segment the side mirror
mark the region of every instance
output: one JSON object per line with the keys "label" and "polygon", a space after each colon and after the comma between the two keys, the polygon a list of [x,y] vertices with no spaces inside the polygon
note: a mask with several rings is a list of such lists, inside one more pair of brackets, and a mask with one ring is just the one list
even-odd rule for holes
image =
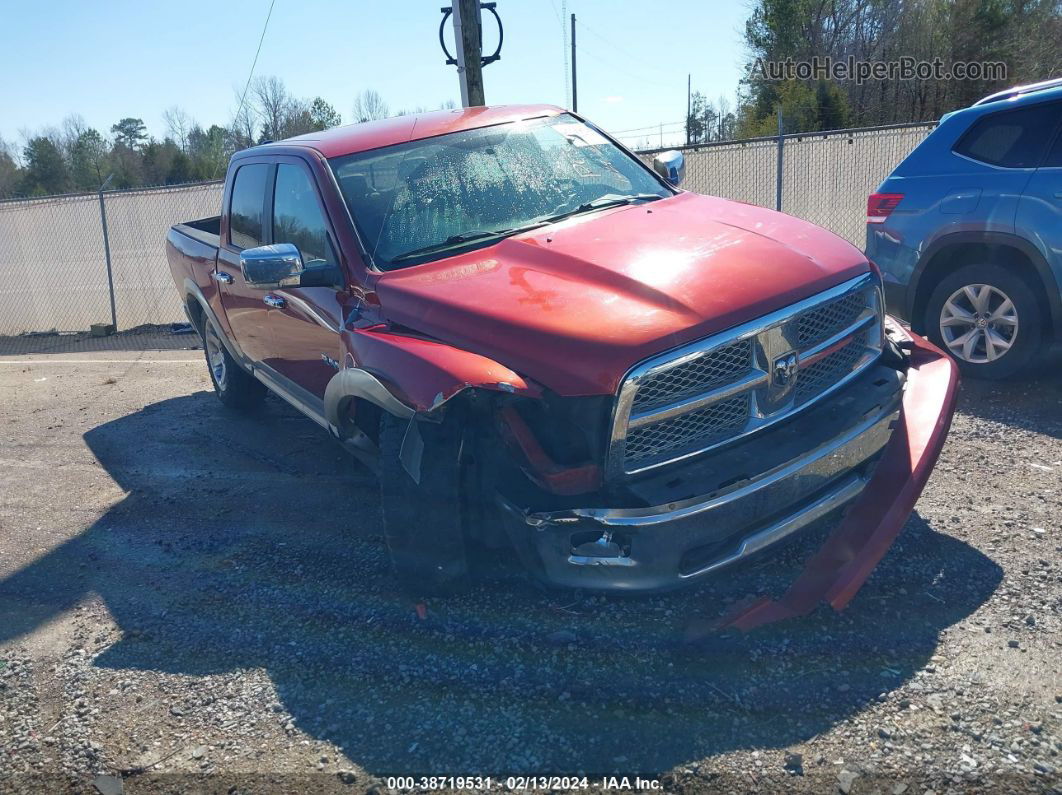
{"label": "side mirror", "polygon": [[275,244],[245,249],[240,254],[240,265],[245,279],[249,284],[266,289],[285,286],[300,286],[300,276],[304,269],[301,253],[295,245],[288,243]]}
{"label": "side mirror", "polygon": [[677,186],[683,181],[685,166],[683,154],[676,150],[669,150],[656,155],[652,162],[652,169],[673,186]]}

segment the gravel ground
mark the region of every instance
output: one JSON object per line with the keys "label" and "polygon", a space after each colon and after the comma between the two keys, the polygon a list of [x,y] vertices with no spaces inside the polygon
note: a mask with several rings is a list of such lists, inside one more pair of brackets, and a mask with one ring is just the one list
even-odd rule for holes
{"label": "gravel ground", "polygon": [[540,590],[516,577],[417,608],[391,581],[381,540],[374,484],[310,422],[273,399],[255,418],[228,414],[209,392],[205,368],[196,352],[110,352],[12,357],[0,362],[0,789],[103,792],[387,791],[391,775],[491,775],[502,790],[507,776],[586,775],[590,789],[606,788],[601,776],[642,776],[666,791],[960,792],[1057,791],[1062,787],[1062,546],[1062,377],[1005,385],[967,384],[942,460],[903,535],[851,606],[756,631],[702,636],[696,629],[739,597],[783,588],[825,528],[817,528],[776,554],[697,590],[649,598],[605,598]]}

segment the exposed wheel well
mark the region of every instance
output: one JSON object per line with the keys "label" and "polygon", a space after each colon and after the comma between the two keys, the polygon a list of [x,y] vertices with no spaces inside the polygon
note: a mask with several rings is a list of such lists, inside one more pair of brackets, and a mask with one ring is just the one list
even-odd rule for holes
{"label": "exposed wheel well", "polygon": [[186,308],[188,316],[196,330],[202,335],[204,330],[203,315],[203,310],[197,299],[190,295],[186,297]]}
{"label": "exposed wheel well", "polygon": [[1053,314],[1046,287],[1038,271],[1027,255],[1017,248],[1004,244],[966,242],[944,247],[933,256],[920,277],[911,316],[912,327],[919,333],[925,333],[923,321],[928,302],[936,286],[947,276],[964,266],[972,264],[994,264],[1005,265],[1013,272],[1021,277],[1036,296],[1043,320],[1045,334],[1051,335]]}
{"label": "exposed wheel well", "polygon": [[364,434],[375,444],[379,444],[380,423],[383,412],[379,406],[367,400],[353,396],[349,396],[342,401],[339,407],[339,415],[341,422],[339,429],[341,438],[349,438],[359,431]]}

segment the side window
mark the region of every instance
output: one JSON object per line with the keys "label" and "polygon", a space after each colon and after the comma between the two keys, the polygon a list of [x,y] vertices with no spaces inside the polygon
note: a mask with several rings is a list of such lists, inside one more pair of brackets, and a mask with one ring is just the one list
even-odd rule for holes
{"label": "side window", "polygon": [[988,164],[1010,168],[1033,168],[1037,166],[1062,114],[1062,105],[1055,103],[1046,103],[988,115],[977,121],[955,146],[954,152]]}
{"label": "side window", "polygon": [[274,194],[273,225],[273,243],[291,243],[298,247],[307,267],[338,264],[327,234],[327,224],[319,203],[315,186],[304,169],[298,166],[283,163],[278,165]]}
{"label": "side window", "polygon": [[1062,130],[1056,137],[1053,145],[1043,163],[1043,167],[1062,167]]}
{"label": "side window", "polygon": [[264,163],[242,166],[236,173],[233,185],[229,215],[229,242],[240,249],[261,246],[265,241],[264,218],[264,206],[270,165]]}

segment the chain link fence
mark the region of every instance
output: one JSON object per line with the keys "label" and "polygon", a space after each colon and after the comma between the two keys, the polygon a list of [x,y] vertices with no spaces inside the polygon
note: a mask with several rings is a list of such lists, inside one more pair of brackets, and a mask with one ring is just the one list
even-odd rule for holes
{"label": "chain link fence", "polygon": [[[727,198],[778,209],[826,228],[862,249],[865,244],[865,214],[867,197],[888,175],[935,127],[935,122],[874,128],[864,128],[821,133],[790,134],[777,137],[638,151],[644,162],[650,163],[657,152],[676,148],[684,153],[686,168],[683,188],[694,192]],[[779,176],[779,150],[782,164]]]}
{"label": "chain link fence", "polygon": [[[220,211],[222,181],[194,184],[0,202],[0,353],[55,349],[40,345],[40,338],[83,335],[93,324],[111,323],[113,305],[115,325],[120,332],[185,322],[183,311],[173,285],[165,255],[164,238],[170,226],[183,221],[215,215]],[[861,248],[864,243],[866,197],[933,128],[933,123],[796,135],[682,147],[686,160],[685,189],[775,208],[780,189],[782,210],[827,228]],[[647,163],[660,149],[638,152]],[[779,182],[779,147],[782,167]]]}
{"label": "chain link fence", "polygon": [[222,181],[186,185],[5,201],[0,202],[0,353],[52,349],[40,337],[74,338],[95,324],[109,324],[113,321],[119,331],[151,330],[160,325],[185,322],[184,314],[170,275],[163,242],[169,227],[181,221],[213,215],[220,212]]}

